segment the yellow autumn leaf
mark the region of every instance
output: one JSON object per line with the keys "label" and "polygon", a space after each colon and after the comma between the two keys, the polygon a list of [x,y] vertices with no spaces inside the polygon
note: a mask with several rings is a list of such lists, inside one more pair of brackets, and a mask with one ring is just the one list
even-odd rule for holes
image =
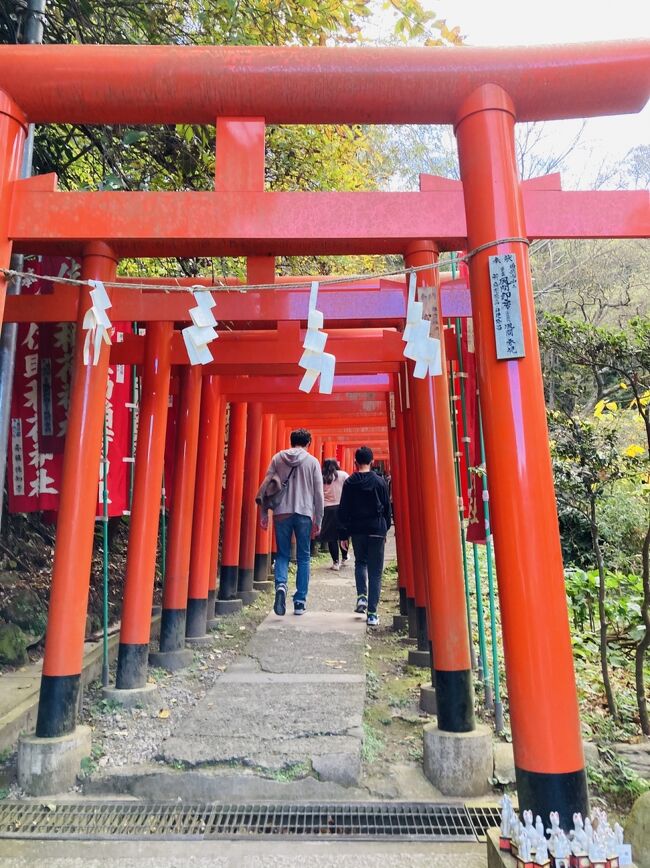
{"label": "yellow autumn leaf", "polygon": [[161,709],[159,712],[158,717],[161,719],[165,719],[169,718],[170,714],[170,713],[169,709]]}
{"label": "yellow autumn leaf", "polygon": [[635,457],[641,455],[645,453],[644,447],[638,444],[632,444],[624,450],[624,454],[629,457]]}

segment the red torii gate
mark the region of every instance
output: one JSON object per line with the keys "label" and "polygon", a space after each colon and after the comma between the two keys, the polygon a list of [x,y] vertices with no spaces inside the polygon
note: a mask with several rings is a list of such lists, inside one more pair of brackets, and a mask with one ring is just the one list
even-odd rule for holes
{"label": "red torii gate", "polygon": [[[3,47],[0,74],[0,264],[8,264],[10,249],[83,253],[83,279],[113,280],[118,257],[133,255],[248,255],[258,257],[303,253],[408,252],[408,263],[434,260],[439,249],[475,250],[469,265],[487,458],[492,480],[492,509],[520,807],[545,815],[557,808],[565,825],[574,810],[586,810],[587,796],[547,437],[526,238],[535,237],[642,236],[648,234],[648,194],[564,194],[546,190],[525,192],[517,179],[513,131],[515,121],[639,111],[647,99],[649,42],[637,42],[521,49],[366,49],[238,48],[47,46]],[[455,123],[467,221],[463,221],[459,190],[411,194],[263,193],[264,123],[333,123]],[[216,193],[58,193],[47,178],[17,181],[26,116],[32,122],[134,123],[218,123]],[[90,506],[98,463],[108,352],[103,351],[98,367],[85,366],[78,346],[72,396],[37,736],[59,736],[74,730],[86,596],[94,511]],[[403,419],[421,469],[438,472],[446,490],[451,457],[445,440],[445,385],[428,380],[413,387],[413,412]],[[524,358],[497,361],[486,256],[492,253],[514,253],[519,277]],[[452,651],[434,640],[440,731],[466,731],[474,728],[465,624]],[[450,571],[444,577],[451,596],[434,587],[435,603],[458,622],[458,570],[440,538],[418,556]],[[553,672],[553,702],[531,710],[530,675]],[[537,631],[521,621],[525,611],[544,612],[547,629]],[[87,288],[80,288],[79,314],[88,308]],[[538,222],[533,197],[548,219]],[[403,99],[406,92],[418,92],[418,101]],[[158,351],[170,352],[163,337]]]}

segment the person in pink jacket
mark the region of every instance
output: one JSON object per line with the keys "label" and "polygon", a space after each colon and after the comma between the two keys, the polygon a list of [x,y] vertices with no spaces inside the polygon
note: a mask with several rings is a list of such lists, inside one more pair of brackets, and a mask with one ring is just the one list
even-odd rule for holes
{"label": "person in pink jacket", "polygon": [[348,541],[340,537],[338,519],[338,511],[344,482],[348,478],[348,474],[339,467],[336,459],[325,459],[322,469],[324,501],[324,515],[319,540],[327,544],[332,560],[331,569],[336,571],[340,570],[339,552],[340,548],[342,564],[346,565],[348,558]]}

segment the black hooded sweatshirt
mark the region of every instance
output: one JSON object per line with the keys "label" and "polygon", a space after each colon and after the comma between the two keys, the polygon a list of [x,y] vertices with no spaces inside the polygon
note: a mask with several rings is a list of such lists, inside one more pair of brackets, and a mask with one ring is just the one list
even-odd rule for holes
{"label": "black hooded sweatshirt", "polygon": [[371,471],[369,472],[354,472],[344,483],[338,513],[338,521],[344,536],[359,535],[385,536],[391,525],[391,510],[388,489],[382,477]]}

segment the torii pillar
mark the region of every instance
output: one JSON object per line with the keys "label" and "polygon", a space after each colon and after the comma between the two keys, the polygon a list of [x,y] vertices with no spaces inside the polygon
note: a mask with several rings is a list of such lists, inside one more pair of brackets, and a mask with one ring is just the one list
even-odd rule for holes
{"label": "torii pillar", "polygon": [[[257,519],[256,527],[254,570],[254,588],[259,591],[268,590],[273,586],[273,582],[268,579],[270,560],[271,524],[262,529],[261,523]],[[262,420],[262,435],[260,451],[259,476],[259,483],[265,475],[274,452],[276,441],[276,421],[273,413],[264,413]],[[258,511],[256,508],[256,519]]]}
{"label": "torii pillar", "polygon": [[241,520],[247,420],[247,404],[243,402],[230,403],[227,464],[226,469],[226,484],[224,500],[224,512],[222,550],[218,594],[215,609],[217,615],[230,614],[240,609],[243,604],[237,593],[238,586],[239,557],[241,533]]}
{"label": "torii pillar", "polygon": [[[422,548],[428,625],[432,646],[432,666],[435,683],[437,722],[426,727],[424,734],[424,773],[446,795],[478,795],[486,792],[493,765],[492,732],[486,725],[476,725],[468,627],[465,611],[464,588],[456,494],[447,379],[442,373],[421,379],[409,376],[413,407],[412,414],[421,496]],[[445,363],[439,300],[439,275],[437,270],[419,272],[416,279],[419,287],[430,287],[432,308],[430,313],[432,336],[441,340],[441,364],[444,373]],[[429,241],[413,241],[405,252],[405,264],[410,267],[436,264],[438,254],[434,244]]]}
{"label": "torii pillar", "polygon": [[[75,726],[81,677],[97,498],[97,493],[110,354],[109,346],[102,342],[97,365],[84,360],[84,316],[92,304],[89,286],[81,286],[79,290],[79,307],[62,475],[61,493],[41,684],[35,736],[24,736],[18,745],[18,776],[20,785],[31,794],[40,795],[62,791],[73,785],[83,756],[90,754],[90,728]],[[85,246],[82,264],[82,279],[114,281],[117,264],[113,251],[105,243],[93,242]],[[60,752],[68,758],[66,762],[58,762],[47,743],[56,737]]]}
{"label": "torii pillar", "polygon": [[237,597],[246,605],[253,603],[260,593],[254,589],[254,570],[256,531],[258,510],[255,501],[255,495],[259,487],[259,478],[262,441],[262,404],[258,402],[250,402],[247,406],[246,440],[243,479],[241,517],[241,528],[238,567]]}
{"label": "torii pillar", "polygon": [[[515,107],[509,95],[499,86],[490,84],[478,88],[465,100],[457,114],[456,131],[470,251],[484,244],[491,245],[471,257],[470,280],[481,408],[490,481],[490,513],[493,527],[509,701],[520,812],[527,808],[543,817],[558,810],[562,827],[570,828],[573,812],[588,813],[588,797],[579,716],[548,435],[521,184],[518,177],[514,137]],[[497,358],[488,256],[514,253],[519,286],[523,356],[502,361]],[[501,238],[522,239],[496,244]]]}

